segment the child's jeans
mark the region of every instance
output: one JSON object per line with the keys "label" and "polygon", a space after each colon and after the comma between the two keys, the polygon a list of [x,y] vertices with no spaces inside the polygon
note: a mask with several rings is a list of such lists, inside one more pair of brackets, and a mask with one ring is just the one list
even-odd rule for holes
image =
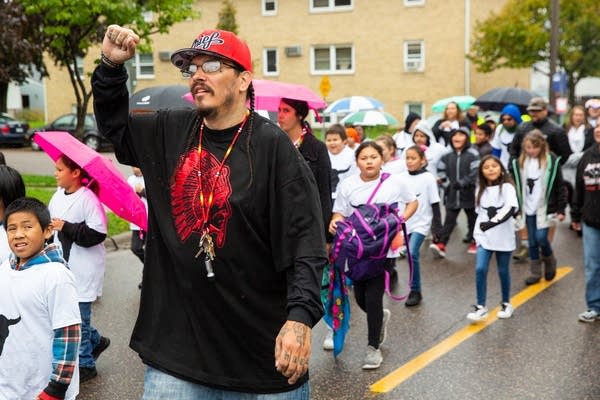
{"label": "child's jeans", "polygon": [[100,335],[96,329],[91,324],[91,318],[92,310],[91,312],[92,302],[80,302],[79,305],[81,317],[81,343],[79,351],[79,366],[84,367],[91,368],[95,367],[95,361],[92,355],[92,351],[100,343]]}
{"label": "child's jeans", "polygon": [[420,248],[425,238],[425,236],[417,232],[412,232],[409,237],[409,242],[408,246],[413,264],[413,277],[411,287],[411,291],[421,291],[420,274]]}
{"label": "child's jeans", "polygon": [[485,306],[487,293],[487,276],[490,262],[493,253],[496,253],[496,260],[499,278],[501,285],[501,294],[503,303],[510,301],[510,286],[511,282],[509,269],[512,251],[495,251],[487,250],[480,246],[477,246],[476,261],[476,280],[477,304],[480,305]]}
{"label": "child's jeans", "polygon": [[539,260],[540,258],[539,249],[541,248],[542,257],[547,257],[551,256],[553,252],[548,237],[548,228],[537,229],[537,219],[536,215],[526,215],[526,223],[528,234],[529,256],[530,260]]}

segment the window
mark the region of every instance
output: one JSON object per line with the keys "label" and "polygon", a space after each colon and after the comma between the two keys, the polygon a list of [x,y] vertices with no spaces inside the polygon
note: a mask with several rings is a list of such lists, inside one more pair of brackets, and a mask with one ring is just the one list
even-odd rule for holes
{"label": "window", "polygon": [[265,48],[263,51],[263,74],[266,76],[270,76],[279,75],[278,58],[278,52],[276,48]]}
{"label": "window", "polygon": [[404,106],[404,114],[405,116],[412,112],[417,114],[423,117],[424,119],[424,112],[423,103],[417,102],[406,102]]}
{"label": "window", "polygon": [[262,0],[262,15],[265,16],[272,16],[277,15],[277,1],[275,0]]}
{"label": "window", "polygon": [[405,41],[404,44],[404,68],[406,72],[420,72],[424,70],[425,60],[425,56],[424,41]]}
{"label": "window", "polygon": [[153,57],[152,53],[136,53],[134,62],[133,63],[133,67],[135,68],[136,78],[139,79],[154,79],[154,70]]}
{"label": "window", "polygon": [[310,12],[320,12],[343,11],[353,10],[353,0],[309,0],[310,6]]}
{"label": "window", "polygon": [[354,73],[354,50],[352,46],[348,45],[331,45],[329,46],[317,46],[312,48],[311,57],[311,73],[316,74],[347,74]]}
{"label": "window", "polygon": [[423,6],[425,4],[425,0],[404,0],[404,3],[405,7]]}

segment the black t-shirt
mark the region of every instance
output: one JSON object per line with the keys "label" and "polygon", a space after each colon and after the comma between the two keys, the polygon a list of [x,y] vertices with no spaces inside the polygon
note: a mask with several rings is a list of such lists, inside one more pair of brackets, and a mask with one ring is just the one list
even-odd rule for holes
{"label": "black t-shirt", "polygon": [[323,313],[319,295],[322,267],[326,261],[320,209],[315,180],[303,159],[284,132],[269,121],[254,113],[251,132],[245,127],[215,183],[214,202],[209,221],[215,242],[214,283],[207,279],[203,256],[196,258],[203,221],[200,197],[200,182],[211,185],[219,165],[239,126],[220,131],[203,128],[203,157],[198,156],[199,117],[193,110],[166,110],[128,116],[124,73],[99,66],[92,77],[96,115],[101,131],[114,142],[119,162],[140,166],[144,176],[149,207],[149,226],[141,306],[130,344],[146,363],[178,377],[211,386],[246,392],[266,393],[286,391],[305,383],[307,376],[291,387],[274,366],[275,337],[287,319],[299,321],[313,327]]}

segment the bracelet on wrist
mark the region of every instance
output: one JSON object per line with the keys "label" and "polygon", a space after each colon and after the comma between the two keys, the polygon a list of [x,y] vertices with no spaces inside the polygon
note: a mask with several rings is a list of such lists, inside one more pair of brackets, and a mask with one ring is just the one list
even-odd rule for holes
{"label": "bracelet on wrist", "polygon": [[118,69],[122,67],[124,65],[122,64],[116,63],[110,59],[103,53],[101,53],[101,62],[105,65],[109,67],[114,69]]}

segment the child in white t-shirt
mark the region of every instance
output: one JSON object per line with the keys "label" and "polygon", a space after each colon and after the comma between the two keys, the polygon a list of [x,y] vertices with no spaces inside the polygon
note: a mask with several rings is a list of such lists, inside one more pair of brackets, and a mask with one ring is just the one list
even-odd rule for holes
{"label": "child in white t-shirt", "polygon": [[[16,199],[25,196],[25,186],[20,173],[10,166],[0,165],[0,224],[1,224],[4,219],[6,208]],[[8,243],[6,232],[4,225],[0,225],[0,260],[0,264],[6,260],[7,260],[11,252]]]}
{"label": "child in white t-shirt", "polygon": [[440,197],[436,177],[427,170],[427,159],[424,151],[419,145],[414,145],[404,150],[407,172],[401,175],[403,180],[412,188],[418,198],[418,207],[416,212],[406,224],[409,235],[409,248],[413,266],[413,278],[409,295],[404,305],[409,307],[418,305],[422,299],[420,276],[420,249],[423,242],[430,229],[434,238],[438,236],[441,229]]}
{"label": "child in white t-shirt", "polygon": [[375,142],[381,146],[383,151],[384,164],[381,171],[393,174],[398,174],[402,173],[406,171],[406,164],[403,158],[397,156],[397,150],[396,143],[393,138],[389,135],[385,134],[380,136],[375,139]]}
{"label": "child in white t-shirt", "polygon": [[501,288],[502,302],[497,317],[502,318],[511,318],[514,309],[510,303],[510,262],[512,253],[516,247],[514,217],[518,209],[517,195],[510,176],[499,159],[488,154],[482,160],[479,166],[479,183],[476,195],[476,209],[477,217],[474,230],[474,238],[477,244],[476,261],[476,281],[477,303],[474,307],[474,311],[466,315],[468,319],[473,322],[484,321],[489,313],[486,307],[487,275],[490,261],[493,253],[495,253]]}
{"label": "child in white t-shirt", "polygon": [[101,295],[105,269],[105,251],[104,242],[107,231],[107,221],[103,206],[94,192],[95,183],[82,168],[63,154],[56,162],[55,176],[59,187],[50,200],[49,207],[52,218],[52,227],[55,232],[55,243],[60,243],[64,257],[68,261],[69,267],[75,276],[82,321],[82,333],[79,360],[81,383],[93,378],[97,375],[95,360],[110,345],[110,340],[102,335],[91,325],[92,311],[92,303]]}
{"label": "child in white t-shirt", "polygon": [[3,223],[6,227],[9,244],[13,254],[0,265],[0,399],[74,399],[78,393],[79,387],[77,358],[80,339],[80,314],[74,276],[68,269],[59,249],[53,244],[46,246],[46,240],[52,236],[51,219],[47,207],[37,199],[23,197],[13,201],[6,210]]}
{"label": "child in white t-shirt", "polygon": [[339,183],[349,176],[356,173],[355,158],[354,150],[347,146],[347,137],[345,128],[339,124],[334,124],[326,131],[325,138],[325,142],[330,160],[332,176],[331,181],[332,199],[335,200]]}
{"label": "child in white t-shirt", "polygon": [[[379,188],[372,199],[371,203],[401,203],[405,204],[403,215],[405,222],[413,215],[418,205],[416,198],[411,188],[401,179],[400,175],[391,175],[381,182],[381,171],[383,164],[383,150],[374,140],[361,143],[356,152],[356,160],[360,173],[349,177],[340,184],[333,209],[333,214],[329,227],[329,232],[335,234],[338,222],[343,220],[354,212],[355,207],[366,204],[377,186],[380,184]],[[367,314],[368,346],[362,369],[374,369],[379,367],[383,359],[379,347],[385,340],[387,323],[390,317],[390,310],[383,310],[383,296],[385,288],[385,276],[384,271],[379,275],[363,281],[353,280],[355,298],[358,305]]]}

